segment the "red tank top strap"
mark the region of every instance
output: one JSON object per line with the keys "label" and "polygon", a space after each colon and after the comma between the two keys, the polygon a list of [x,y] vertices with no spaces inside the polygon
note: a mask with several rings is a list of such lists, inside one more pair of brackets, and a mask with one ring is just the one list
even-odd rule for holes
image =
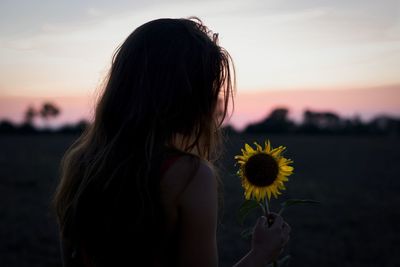
{"label": "red tank top strap", "polygon": [[81,256],[81,260],[84,267],[93,267],[95,266],[87,253],[86,246],[86,242],[82,241],[81,244],[81,250],[80,248]]}
{"label": "red tank top strap", "polygon": [[174,154],[176,155],[171,155],[164,160],[161,165],[161,170],[160,168],[161,175],[164,175],[169,168],[183,155],[178,155]]}

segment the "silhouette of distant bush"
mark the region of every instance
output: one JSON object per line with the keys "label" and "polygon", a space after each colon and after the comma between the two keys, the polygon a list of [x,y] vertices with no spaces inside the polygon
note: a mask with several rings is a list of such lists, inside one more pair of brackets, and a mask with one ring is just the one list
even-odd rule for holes
{"label": "silhouette of distant bush", "polygon": [[340,117],[340,116],[332,112],[314,112],[310,110],[305,110],[303,114],[303,122],[298,128],[297,132],[308,133],[338,133],[345,127],[345,123]]}
{"label": "silhouette of distant bush", "polygon": [[226,135],[233,135],[238,134],[238,131],[230,125],[227,125],[223,127],[222,130],[223,134]]}
{"label": "silhouette of distant bush", "polygon": [[30,134],[39,132],[37,130],[32,124],[28,123],[24,123],[20,125],[17,125],[7,120],[2,120],[4,121],[0,121],[0,134]]}
{"label": "silhouette of distant bush", "polygon": [[88,126],[89,122],[82,120],[75,124],[68,124],[56,129],[42,128],[36,128],[33,124],[25,122],[19,125],[17,125],[8,120],[0,121],[0,134],[50,134],[54,133],[67,134],[79,134],[83,132]]}
{"label": "silhouette of distant bush", "polygon": [[383,115],[375,117],[373,120],[369,121],[368,128],[370,133],[379,134],[400,134],[400,119],[390,117],[388,116]]}
{"label": "silhouette of distant bush", "polygon": [[244,131],[246,133],[286,133],[294,131],[296,127],[294,122],[288,119],[288,115],[289,111],[287,108],[276,108],[271,112],[267,118],[262,121],[258,123],[254,123],[247,126]]}
{"label": "silhouette of distant bush", "polygon": [[29,123],[24,123],[18,127],[18,133],[25,134],[32,134],[37,133],[40,131],[31,124]]}
{"label": "silhouette of distant bush", "polygon": [[65,125],[58,129],[57,131],[58,133],[69,134],[78,134],[83,133],[84,130],[88,127],[90,123],[89,122],[85,120],[82,120],[77,123],[78,124],[73,124]]}
{"label": "silhouette of distant bush", "polygon": [[0,133],[9,134],[11,134],[16,133],[18,129],[12,122],[7,120],[2,120],[4,121],[0,121]]}
{"label": "silhouette of distant bush", "polygon": [[376,117],[369,122],[362,122],[360,118],[356,117],[352,119],[341,119],[338,115],[331,112],[315,112],[308,110],[306,110],[303,115],[303,123],[298,127],[298,132],[305,133],[317,133],[324,134],[328,133],[341,134],[400,134],[400,120],[384,115]]}

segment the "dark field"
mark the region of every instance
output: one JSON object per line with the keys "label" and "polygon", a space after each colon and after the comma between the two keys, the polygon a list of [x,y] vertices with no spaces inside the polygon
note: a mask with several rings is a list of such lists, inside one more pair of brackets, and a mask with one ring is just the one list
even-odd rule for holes
{"label": "dark field", "polygon": [[[294,160],[295,173],[287,185],[288,189],[278,201],[287,198],[310,198],[323,202],[320,206],[300,206],[287,210],[284,216],[292,228],[291,240],[286,252],[292,255],[290,266],[364,266],[400,266],[400,231],[400,193],[400,138],[391,137],[307,136],[279,136],[271,135],[272,146],[285,145],[289,148],[286,156]],[[0,137],[0,266],[60,266],[60,260],[57,231],[54,219],[49,211],[49,202],[57,181],[58,166],[60,158],[67,147],[74,140],[74,136],[51,135],[47,136],[4,136]],[[218,235],[221,266],[230,266],[248,251],[250,242],[241,239],[240,232],[244,228],[237,223],[237,211],[243,199],[239,180],[234,174],[233,155],[238,154],[244,142],[263,141],[263,136],[236,136],[227,140],[225,159],[221,161],[221,174],[224,185],[224,202],[223,213]],[[254,222],[252,217],[245,222],[250,225]]]}

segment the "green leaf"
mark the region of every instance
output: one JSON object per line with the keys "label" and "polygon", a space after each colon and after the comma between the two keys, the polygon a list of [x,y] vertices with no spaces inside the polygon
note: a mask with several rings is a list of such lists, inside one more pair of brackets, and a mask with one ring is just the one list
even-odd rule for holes
{"label": "green leaf", "polygon": [[259,207],[259,202],[255,201],[257,200],[250,199],[252,200],[247,200],[243,203],[239,209],[238,216],[238,220],[240,224],[244,224],[243,223],[248,214],[255,209]]}
{"label": "green leaf", "polygon": [[252,235],[253,233],[253,228],[251,227],[249,228],[247,228],[241,232],[241,237],[247,240],[248,238],[249,240]]}
{"label": "green leaf", "polygon": [[283,214],[281,213],[287,208],[291,206],[302,204],[320,204],[320,202],[318,201],[307,199],[290,199],[281,203],[282,208],[281,209],[279,212],[279,214]]}

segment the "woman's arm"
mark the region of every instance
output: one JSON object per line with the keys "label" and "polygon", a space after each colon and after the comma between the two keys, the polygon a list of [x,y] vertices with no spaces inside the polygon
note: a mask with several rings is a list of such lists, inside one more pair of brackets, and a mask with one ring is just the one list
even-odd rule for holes
{"label": "woman's arm", "polygon": [[[218,201],[217,200],[217,183],[216,178],[212,169],[206,162],[202,162],[192,180],[183,193],[179,202],[182,218],[182,224],[180,245],[179,252],[179,266],[209,267],[218,266],[217,244],[216,239]],[[252,244],[252,248],[249,253],[242,258],[234,267],[252,267],[263,266],[277,257],[288,240],[289,236],[290,228],[279,215],[273,213],[274,223],[268,228],[265,217],[261,217],[255,224]]]}
{"label": "woman's arm", "polygon": [[214,174],[212,170],[205,162],[201,162],[196,173],[182,194],[179,202],[179,206],[181,213],[182,224],[180,245],[179,252],[180,257],[179,262],[179,266],[183,266],[202,267],[207,266],[211,267],[218,266],[217,244],[216,240],[217,220],[217,182]]}

